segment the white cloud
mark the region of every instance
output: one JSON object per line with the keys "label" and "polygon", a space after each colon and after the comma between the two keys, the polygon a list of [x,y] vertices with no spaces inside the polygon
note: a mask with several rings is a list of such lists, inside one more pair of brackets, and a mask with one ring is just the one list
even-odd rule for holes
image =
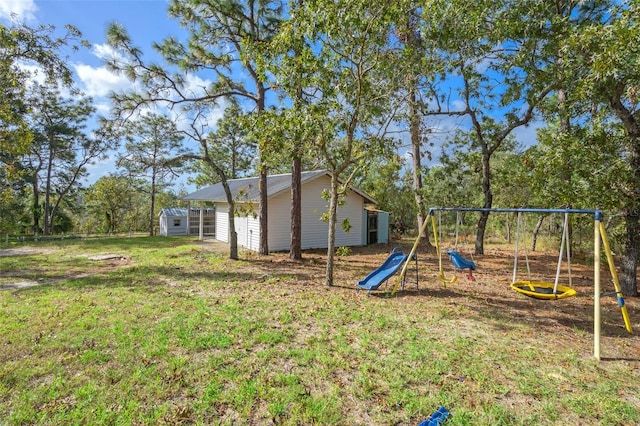
{"label": "white cloud", "polygon": [[104,67],[94,67],[84,64],[76,64],[75,70],[82,85],[82,89],[88,96],[97,97],[105,97],[112,91],[116,91],[132,87],[132,83],[125,77],[120,75],[115,74]]}
{"label": "white cloud", "polygon": [[194,74],[187,74],[185,77],[185,81],[187,89],[193,96],[201,96],[205,94],[207,88],[211,85],[211,81],[205,80]]}
{"label": "white cloud", "polygon": [[94,106],[96,108],[96,112],[101,115],[104,116],[108,116],[111,110],[111,108],[109,104],[105,103],[95,103]]}
{"label": "white cloud", "polygon": [[[115,73],[102,66],[96,67],[86,64],[77,64],[73,66],[82,86],[82,90],[88,95],[94,97],[106,97],[110,92],[124,90],[134,86],[126,77]],[[100,60],[114,59],[118,61],[125,59],[116,50],[105,44],[93,44],[92,53]]]}
{"label": "white cloud", "polygon": [[[215,131],[218,122],[222,117],[227,104],[223,101],[219,103],[219,104],[208,110],[197,121],[199,127],[203,129],[205,134],[211,132]],[[165,112],[169,119],[175,122],[179,130],[190,131],[191,125],[193,122],[193,116],[186,114],[179,109],[172,109]]]}
{"label": "white cloud", "polygon": [[115,58],[125,58],[121,55],[114,49],[110,46],[106,44],[94,44],[92,51],[95,56],[102,60],[106,59]]}
{"label": "white cloud", "polygon": [[46,80],[46,75],[44,71],[41,66],[33,63],[28,63],[21,61],[16,63],[18,67],[29,75],[29,79],[40,84],[44,84]]}
{"label": "white cloud", "polygon": [[12,20],[16,19],[18,21],[35,21],[35,13],[37,12],[38,8],[34,0],[2,0],[0,3],[0,19]]}

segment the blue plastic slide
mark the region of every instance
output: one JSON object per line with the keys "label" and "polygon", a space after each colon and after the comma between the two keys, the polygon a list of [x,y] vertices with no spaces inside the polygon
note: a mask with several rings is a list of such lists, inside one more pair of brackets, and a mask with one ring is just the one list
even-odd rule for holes
{"label": "blue plastic slide", "polygon": [[382,265],[369,274],[369,275],[362,280],[358,282],[359,288],[369,290],[375,290],[397,271],[408,258],[400,249],[396,248],[391,253]]}
{"label": "blue plastic slide", "polygon": [[465,258],[456,251],[450,250],[446,251],[455,267],[459,269],[465,269],[476,270],[476,266],[474,262]]}

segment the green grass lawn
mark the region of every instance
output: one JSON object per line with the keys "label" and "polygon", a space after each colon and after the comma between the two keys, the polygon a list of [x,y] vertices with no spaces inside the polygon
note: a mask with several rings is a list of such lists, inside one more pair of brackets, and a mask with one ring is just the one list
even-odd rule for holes
{"label": "green grass lawn", "polygon": [[[225,252],[207,249],[190,238],[145,237],[56,242],[28,246],[37,250],[0,258],[0,327],[0,424],[111,425],[149,424],[416,425],[443,404],[452,413],[446,425],[640,425],[640,338],[619,333],[604,339],[620,356],[599,363],[591,355],[592,335],[581,325],[560,324],[552,327],[512,315],[496,307],[495,300],[478,301],[478,297],[429,284],[435,291],[408,291],[395,297],[371,296],[355,291],[355,283],[370,266],[347,260],[337,262],[343,286],[326,289],[322,284],[322,255],[307,255],[304,264],[285,261],[285,254],[265,257],[243,254],[245,260],[229,261]],[[123,259],[91,260],[91,256],[106,253],[123,254]],[[20,289],[11,286],[20,280],[40,284]]]}

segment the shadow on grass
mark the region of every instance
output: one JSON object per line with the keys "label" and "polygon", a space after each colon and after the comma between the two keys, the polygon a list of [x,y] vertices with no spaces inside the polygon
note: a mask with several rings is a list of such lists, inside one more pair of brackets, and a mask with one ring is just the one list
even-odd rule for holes
{"label": "shadow on grass", "polygon": [[125,268],[118,268],[110,271],[104,270],[92,274],[86,273],[79,276],[58,277],[54,279],[48,279],[38,285],[28,287],[12,289],[12,290],[22,292],[71,290],[72,291],[96,288],[129,288],[144,291],[155,291],[160,287],[183,288],[192,284],[198,285],[202,282],[218,283],[218,285],[241,289],[245,282],[248,286],[264,283],[287,281],[298,279],[309,281],[310,277],[302,272],[293,275],[289,272],[280,273],[274,272],[267,275],[260,271],[249,272],[245,271],[203,270],[188,270],[182,267],[160,266],[133,266]]}
{"label": "shadow on grass", "polygon": [[183,236],[176,237],[154,236],[115,236],[113,237],[85,238],[78,238],[59,240],[54,240],[32,241],[13,245],[12,248],[19,248],[23,247],[34,248],[56,248],[73,247],[79,250],[85,249],[105,251],[109,251],[116,250],[129,252],[135,249],[158,249],[167,248],[189,244],[197,244],[196,238]]}
{"label": "shadow on grass", "polygon": [[[574,333],[578,331],[587,335],[594,335],[593,303],[585,303],[584,295],[577,299],[553,300],[542,300],[530,298],[502,289],[493,292],[495,285],[478,285],[471,283],[464,283],[462,287],[452,284],[447,287],[437,287],[440,283],[435,280],[436,284],[429,286],[422,281],[419,289],[410,289],[400,290],[394,295],[392,294],[393,284],[382,287],[378,290],[370,292],[368,296],[372,298],[405,300],[409,305],[413,299],[434,298],[453,306],[463,306],[491,324],[498,332],[510,332],[519,328],[522,323],[527,323],[541,332],[552,334]],[[627,339],[638,339],[635,335],[627,332],[624,327],[620,311],[617,306],[602,304],[603,319],[600,332],[605,336]],[[363,297],[367,294],[363,291]]]}
{"label": "shadow on grass", "polygon": [[[225,260],[218,268],[207,265],[208,258],[199,252],[192,255],[204,264],[184,266],[161,265],[157,266],[130,265],[125,267],[103,268],[95,274],[88,272],[82,276],[55,277],[59,282],[53,285],[23,288],[19,292],[48,291],[52,288],[79,290],[101,287],[123,287],[152,292],[162,287],[180,289],[206,282],[214,283],[220,288],[255,291],[262,286],[266,288],[264,297],[269,297],[268,289],[283,288],[304,288],[299,284],[305,284],[304,291],[316,292],[331,289],[352,297],[351,291],[358,292],[358,297],[367,298],[367,292],[357,288],[357,280],[363,278],[382,263],[393,245],[353,250],[355,254],[365,255],[359,259],[346,257],[337,259],[336,270],[340,275],[330,289],[323,284],[326,251],[305,251],[302,261],[294,261],[282,256],[257,257],[234,261]],[[481,256],[474,259],[479,261],[478,283],[467,282],[461,274],[457,283],[445,287],[434,277],[438,267],[438,260],[431,255],[419,258],[420,281],[418,290],[411,284],[391,296],[397,275],[392,276],[380,290],[371,292],[368,297],[373,300],[394,299],[406,304],[406,310],[414,310],[413,303],[420,301],[423,310],[423,300],[439,299],[438,307],[465,307],[467,314],[482,318],[498,332],[521,330],[520,325],[525,322],[544,333],[564,335],[577,333],[593,335],[593,307],[592,298],[587,299],[589,290],[586,280],[577,280],[580,295],[576,298],[554,301],[542,301],[527,298],[512,291],[506,282],[499,284],[508,275],[509,259],[499,259],[490,265]],[[135,247],[152,249],[192,244],[193,240],[188,238],[147,237],[143,238],[120,238],[116,241],[98,245],[98,241],[90,242],[105,250],[119,250],[128,252]],[[632,338],[623,328],[619,309],[607,303],[603,308],[602,335]],[[533,259],[539,267],[552,265],[551,259]],[[425,269],[431,275],[425,278]],[[223,258],[225,253],[216,253]]]}
{"label": "shadow on grass", "polygon": [[632,358],[634,357],[602,357],[601,356],[600,361],[609,362],[623,361],[630,362],[640,362],[640,357]]}

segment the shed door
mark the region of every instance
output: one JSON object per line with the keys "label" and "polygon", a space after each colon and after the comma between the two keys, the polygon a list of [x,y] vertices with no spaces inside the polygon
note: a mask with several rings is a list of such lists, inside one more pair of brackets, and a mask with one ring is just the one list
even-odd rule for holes
{"label": "shed door", "polygon": [[367,217],[367,244],[374,244],[378,242],[378,217],[377,212],[368,212]]}

